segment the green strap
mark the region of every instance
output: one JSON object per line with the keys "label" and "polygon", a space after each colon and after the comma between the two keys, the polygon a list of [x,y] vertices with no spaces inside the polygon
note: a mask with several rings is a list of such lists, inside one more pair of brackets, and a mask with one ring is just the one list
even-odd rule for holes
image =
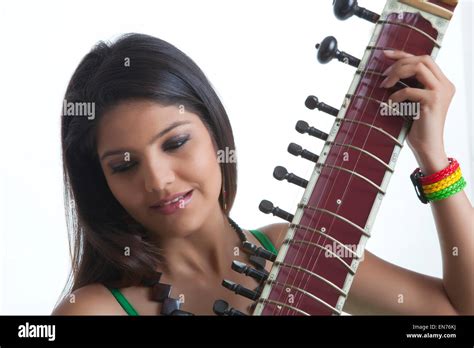
{"label": "green strap", "polygon": [[249,230],[258,240],[262,245],[264,248],[273,253],[276,254],[278,253],[277,249],[276,249],[271,241],[266,234],[258,230]]}
{"label": "green strap", "polygon": [[113,288],[108,288],[119,303],[128,315],[135,316],[139,316],[139,314],[120,291],[119,289]]}

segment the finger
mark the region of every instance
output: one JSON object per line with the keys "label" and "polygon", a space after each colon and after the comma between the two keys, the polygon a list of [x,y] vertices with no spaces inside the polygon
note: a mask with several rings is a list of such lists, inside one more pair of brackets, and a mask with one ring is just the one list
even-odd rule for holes
{"label": "finger", "polygon": [[405,101],[424,102],[429,99],[429,91],[415,88],[407,87],[396,92],[391,95],[390,95],[388,99],[392,100],[392,102],[397,102],[397,103]]}
{"label": "finger", "polygon": [[409,64],[394,66],[390,69],[387,77],[382,82],[380,86],[384,88],[391,88],[399,81],[413,76],[426,87],[430,89],[434,89],[438,87],[439,83],[438,79],[434,76],[433,72],[423,63],[420,61],[415,64]]}
{"label": "finger", "polygon": [[390,58],[398,61],[393,64],[402,64],[400,65],[409,64],[414,64],[420,61],[424,63],[432,72],[436,77],[440,81],[447,79],[446,77],[439,67],[434,61],[431,56],[427,55],[420,56],[416,56],[400,51],[384,51],[385,55]]}
{"label": "finger", "polygon": [[383,50],[384,54],[389,58],[394,60],[398,60],[404,58],[414,57],[415,56],[411,54],[403,51],[397,50]]}
{"label": "finger", "polygon": [[[434,61],[431,56],[427,55],[423,55],[425,56],[418,56],[418,59],[422,62],[429,68],[439,81],[441,81],[448,78],[446,78],[446,77],[439,67]],[[412,59],[417,57],[411,57],[407,59],[407,63],[411,63],[415,61],[416,60]]]}

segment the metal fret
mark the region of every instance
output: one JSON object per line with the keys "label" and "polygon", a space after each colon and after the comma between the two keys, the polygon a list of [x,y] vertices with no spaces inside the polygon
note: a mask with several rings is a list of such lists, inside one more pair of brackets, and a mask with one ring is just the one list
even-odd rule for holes
{"label": "metal fret", "polygon": [[[364,99],[366,100],[375,102],[379,104],[379,106],[383,106],[382,105],[390,108],[393,110],[394,110],[390,105],[384,102],[374,98],[366,96],[359,95],[355,95],[347,94],[346,97],[347,99],[356,98]],[[411,121],[413,120],[405,116],[399,116],[402,118],[407,121]]]}
{"label": "metal fret", "polygon": [[288,287],[296,290],[301,292],[306,295],[315,300],[319,303],[323,305],[334,313],[340,315],[341,315],[341,311],[338,310],[323,300],[319,298],[305,290],[298,287],[294,286],[293,285],[280,282],[273,280],[268,280],[266,283],[279,285],[283,287]]}
{"label": "metal fret", "polygon": [[295,228],[309,230],[310,232],[314,232],[319,234],[324,237],[330,239],[351,253],[352,253],[354,258],[359,259],[362,257],[335,238],[328,234],[326,234],[321,231],[317,229],[306,226],[301,225],[299,224],[295,224],[291,223],[290,226]]}
{"label": "metal fret", "polygon": [[[374,70],[366,69],[357,69],[355,73],[359,75],[366,74],[381,76],[386,77],[382,73]],[[397,83],[403,85],[404,87],[408,87],[410,86],[400,80],[398,80]]]}
{"label": "metal fret", "polygon": [[278,306],[281,306],[286,307],[307,316],[310,316],[310,314],[300,309],[295,307],[278,301],[262,298],[261,298],[257,301],[260,302],[274,304]]}
{"label": "metal fret", "polygon": [[432,41],[437,48],[441,48],[441,45],[433,38],[429,35],[423,31],[411,25],[405,23],[389,21],[387,20],[380,20],[375,24],[389,24],[396,25],[408,28],[417,32],[423,35]]}
{"label": "metal fret", "polygon": [[320,208],[313,207],[305,204],[300,203],[299,205],[298,203],[298,208],[308,209],[317,211],[331,215],[349,224],[360,231],[363,234],[368,237],[370,237],[370,233],[369,235],[363,228],[349,220],[348,219],[328,210]]}
{"label": "metal fret", "polygon": [[355,271],[351,268],[349,264],[347,264],[344,260],[331,250],[316,243],[311,242],[304,240],[287,239],[287,240],[283,241],[288,244],[293,243],[306,244],[317,247],[322,250],[330,252],[333,256],[334,257],[338,259],[349,271],[351,274],[355,274]]}
{"label": "metal fret", "polygon": [[366,48],[366,50],[397,50],[397,49],[389,47],[374,46],[368,45]]}
{"label": "metal fret", "polygon": [[369,97],[370,96],[356,95],[346,94],[346,98],[350,99],[355,98],[365,99],[366,100],[375,102],[379,104],[379,105],[383,104],[387,104],[386,103],[375,98]]}
{"label": "metal fret", "polygon": [[316,273],[304,268],[300,266],[284,263],[285,262],[276,261],[275,264],[276,265],[295,269],[306,273],[313,277],[314,277],[322,281],[340,293],[342,296],[347,297],[348,295],[345,291],[330,281]]}
{"label": "metal fret", "polygon": [[379,132],[387,136],[388,137],[401,148],[403,147],[403,143],[402,143],[396,138],[383,129],[379,127],[375,126],[372,125],[363,121],[354,120],[342,118],[340,118],[336,119],[345,122],[360,124],[368,127],[378,131]]}
{"label": "metal fret", "polygon": [[359,178],[365,181],[371,185],[379,191],[380,193],[385,194],[385,191],[378,185],[374,183],[374,182],[360,174],[354,171],[352,171],[343,167],[326,164],[318,163],[317,166],[319,165],[320,166],[327,167],[343,171],[350,173],[352,175],[354,175]]}
{"label": "metal fret", "polygon": [[393,173],[394,171],[393,167],[392,169],[387,163],[386,164],[383,160],[362,148],[353,145],[347,144],[343,144],[330,141],[327,142],[327,143],[343,147],[346,147],[354,149],[363,153],[367,155],[381,164],[388,170]]}

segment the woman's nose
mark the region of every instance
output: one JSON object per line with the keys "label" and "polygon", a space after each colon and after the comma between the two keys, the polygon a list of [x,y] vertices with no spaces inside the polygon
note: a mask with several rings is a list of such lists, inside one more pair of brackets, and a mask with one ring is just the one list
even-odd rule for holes
{"label": "woman's nose", "polygon": [[155,159],[155,161],[150,161],[145,167],[144,171],[145,171],[144,177],[145,184],[145,188],[147,192],[151,192],[155,191],[158,192],[163,190],[169,185],[174,182],[175,178],[174,172],[169,164],[165,162],[158,163]]}

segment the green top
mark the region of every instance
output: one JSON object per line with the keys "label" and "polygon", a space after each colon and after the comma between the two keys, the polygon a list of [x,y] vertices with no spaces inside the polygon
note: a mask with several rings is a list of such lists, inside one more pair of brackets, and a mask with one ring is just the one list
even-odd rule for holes
{"label": "green top", "polygon": [[[128,315],[133,316],[139,316],[139,314],[120,291],[119,289],[115,288],[108,288],[119,303]],[[278,252],[268,237],[262,232],[258,230],[249,230],[254,236],[262,245],[266,249],[276,254]]]}

